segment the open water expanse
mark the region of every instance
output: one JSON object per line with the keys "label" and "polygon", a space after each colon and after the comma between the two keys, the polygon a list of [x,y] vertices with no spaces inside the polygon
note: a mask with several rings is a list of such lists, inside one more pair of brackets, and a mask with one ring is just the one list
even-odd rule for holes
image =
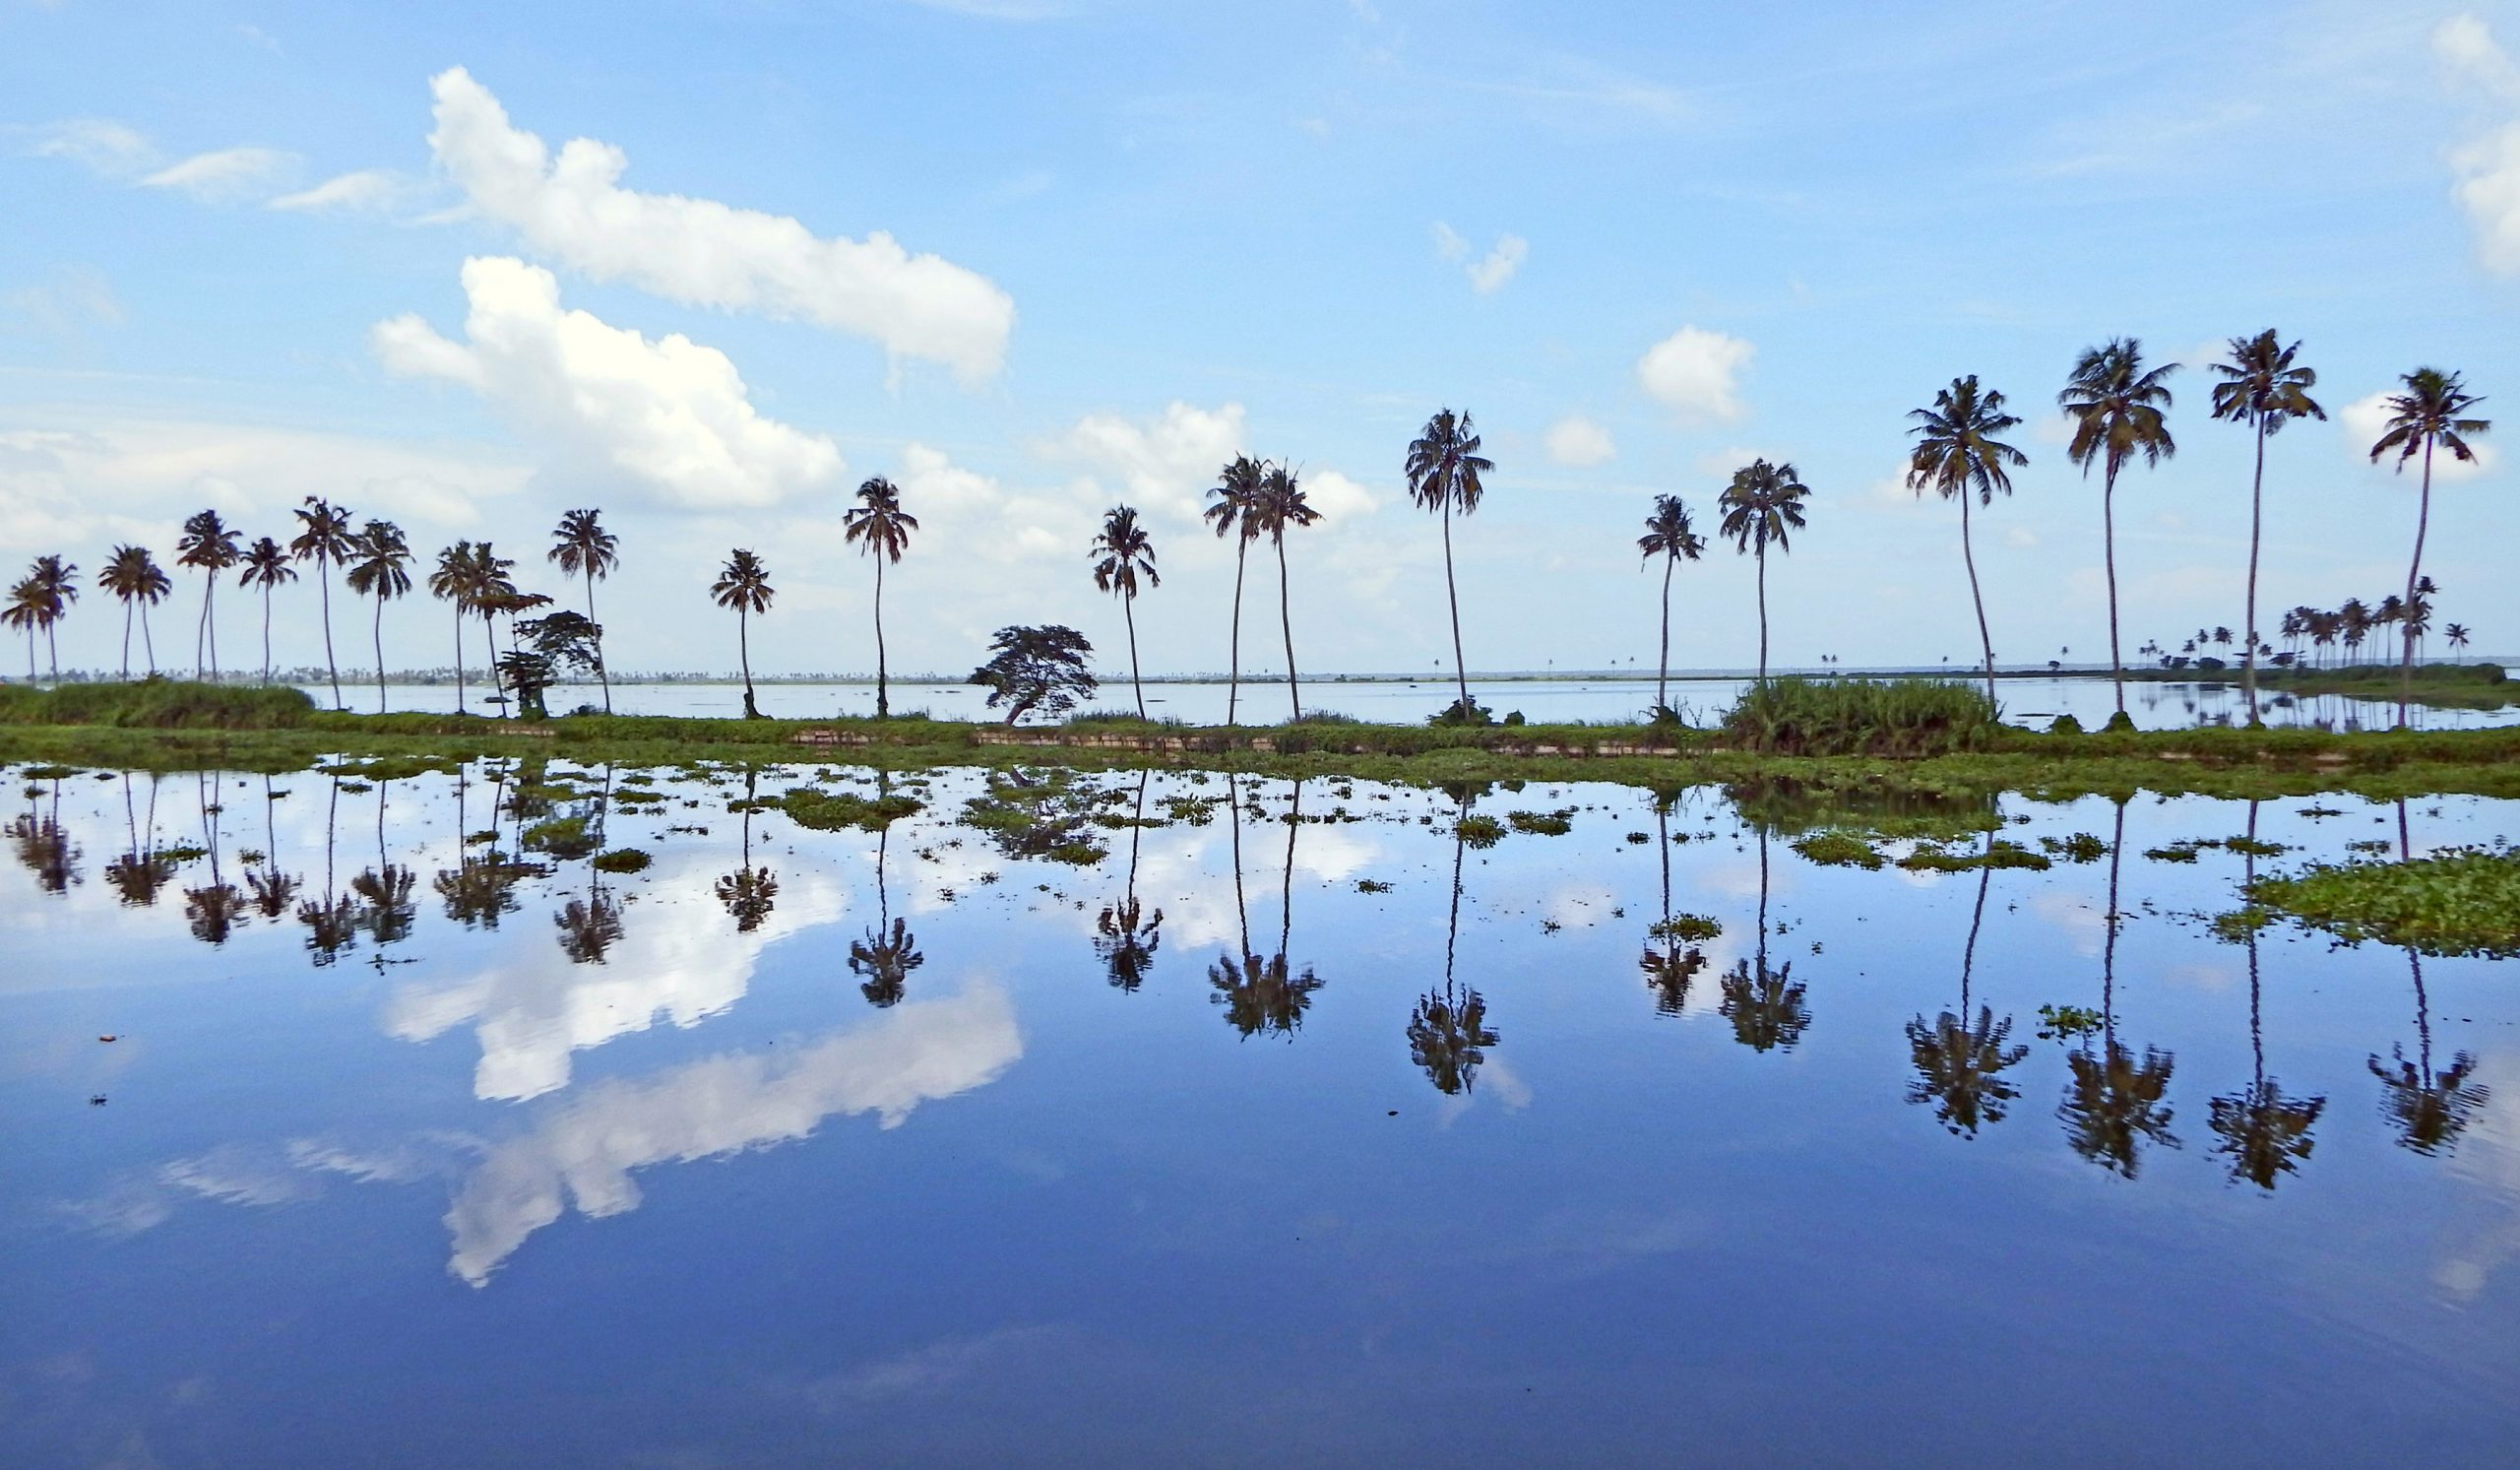
{"label": "open water expanse", "polygon": [[[1635,721],[1655,704],[1656,683],[1650,678],[1472,680],[1472,696],[1499,718],[1518,710],[1534,723]],[[1304,712],[1335,712],[1372,723],[1419,724],[1454,702],[1457,690],[1448,680],[1359,680],[1304,682],[1299,689]],[[2088,729],[2099,729],[2115,709],[2111,685],[2106,678],[2027,677],[1997,680],[1998,706],[2010,723],[2044,729],[2061,714],[2071,714]],[[2176,729],[2224,722],[2246,723],[2238,684],[2134,681],[2128,685],[2128,714],[2143,729]],[[740,682],[615,683],[613,709],[620,714],[736,718],[743,712]],[[760,710],[772,718],[806,719],[873,715],[876,691],[871,683],[764,683],[756,686]],[[2339,731],[2392,727],[2395,703],[2328,696],[2269,702],[2265,722],[2278,727],[2320,726]],[[1218,680],[1148,683],[1148,715],[1199,724],[1224,724],[1229,686]],[[984,690],[966,684],[896,684],[891,692],[894,712],[923,711],[940,718],[989,720]],[[1670,699],[1695,725],[1714,725],[1753,680],[1730,677],[1672,681]],[[1246,725],[1284,721],[1292,711],[1287,685],[1255,678],[1240,685],[1236,715]],[[2410,722],[2425,729],[2483,728],[2520,723],[2520,707],[2477,710],[2413,707]],[[449,684],[388,686],[387,700],[394,710],[453,711],[457,690]],[[569,685],[551,690],[548,703],[555,714],[601,698],[594,686]],[[1095,705],[1099,709],[1135,711],[1130,686],[1123,679],[1105,683]],[[374,710],[376,690],[345,681],[344,700],[354,711]],[[481,685],[468,689],[469,707],[483,713]],[[305,685],[322,706],[331,703],[331,688]]]}
{"label": "open water expanse", "polygon": [[[1442,791],[1191,774],[887,777],[810,766],[647,773],[507,762],[416,775],[14,773],[0,915],[0,1464],[25,1467],[1861,1464],[2507,1466],[2520,1461],[2520,1010],[2510,966],[2331,941],[2282,925],[2237,943],[2210,927],[2247,872],[2520,834],[2520,804],[2470,799],[1963,802],[1903,813],[1938,825],[1987,817],[2048,867],[1943,872],[1818,866],[1792,845],[1829,815],[1790,793],[1559,784]],[[829,832],[746,803],[809,785],[916,811]],[[598,871],[597,853],[651,853],[644,871]],[[2251,832],[2279,854],[2207,845]]]}

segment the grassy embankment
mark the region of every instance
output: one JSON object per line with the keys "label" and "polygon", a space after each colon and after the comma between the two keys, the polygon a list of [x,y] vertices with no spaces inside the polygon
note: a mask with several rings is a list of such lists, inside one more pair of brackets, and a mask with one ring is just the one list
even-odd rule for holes
{"label": "grassy embankment", "polygon": [[2341,790],[2378,798],[2444,793],[2520,797],[2520,730],[2335,735],[2309,731],[2030,732],[1999,725],[1977,691],[1947,682],[1787,679],[1746,695],[1717,728],[1624,724],[1403,728],[1315,717],[1297,725],[1227,729],[1101,717],[1024,729],[929,719],[798,721],[580,716],[531,723],[437,714],[357,715],[319,710],[295,689],[242,689],[174,682],[0,689],[0,759],[146,769],[293,769],[323,755],[453,757],[536,754],[653,766],[711,761],[860,764],[887,767],[1055,765],[1094,769],[1174,766],[1283,774],[1333,774],[1415,783],[1587,779],[1665,789],[1707,782],[1779,781],[1839,793],[2010,790],[2045,798],[2144,791],[2264,798]]}

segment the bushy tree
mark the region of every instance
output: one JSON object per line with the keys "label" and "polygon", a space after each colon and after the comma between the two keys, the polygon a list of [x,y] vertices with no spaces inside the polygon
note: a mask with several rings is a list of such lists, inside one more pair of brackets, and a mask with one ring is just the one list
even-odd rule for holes
{"label": "bushy tree", "polygon": [[1100,684],[1087,666],[1093,647],[1081,633],[1062,625],[1019,626],[1001,627],[992,640],[992,657],[975,671],[969,682],[988,688],[987,706],[1007,706],[1004,723],[1010,727],[1035,710],[1051,717],[1064,714],[1097,692]]}

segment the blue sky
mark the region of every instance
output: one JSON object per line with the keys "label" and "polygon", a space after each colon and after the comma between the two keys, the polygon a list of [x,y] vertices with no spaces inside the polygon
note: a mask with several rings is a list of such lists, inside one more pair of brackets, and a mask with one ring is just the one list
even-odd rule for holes
{"label": "blue sky", "polygon": [[[376,7],[0,4],[0,558],[62,550],[91,571],[120,538],[169,550],[183,514],[214,504],[256,536],[311,491],[398,520],[423,548],[485,535],[532,569],[561,509],[601,504],[624,541],[625,568],[598,596],[623,668],[727,668],[733,632],[702,591],[727,546],[761,549],[782,591],[753,643],[764,670],[867,669],[870,570],[839,543],[838,510],[866,475],[891,476],[928,528],[887,589],[894,667],[961,672],[1002,622],[1067,620],[1116,652],[1118,611],[1092,592],[1083,545],[1103,505],[1145,509],[1166,577],[1140,607],[1149,669],[1220,669],[1230,557],[1191,517],[1217,464],[1237,450],[1295,461],[1330,518],[1292,543],[1297,655],[1307,671],[1429,669],[1447,653],[1436,527],[1405,497],[1404,447],[1437,406],[1473,410],[1500,468],[1457,541],[1473,668],[1651,664],[1655,590],[1632,545],[1654,493],[1680,493],[1711,531],[1715,493],[1750,454],[1793,459],[1816,492],[1809,529],[1770,576],[1778,659],[1966,663],[1975,643],[1954,509],[1899,490],[1906,413],[1964,371],[2010,395],[2033,463],[1978,528],[1999,659],[2102,655],[2098,486],[2065,462],[2049,404],[2076,351],[2113,334],[2178,361],[2175,462],[2120,485],[2120,556],[2129,644],[2240,621],[2248,436],[2204,415],[2205,361],[2227,337],[2272,326],[2302,341],[2332,416],[2273,444],[2265,607],[2376,598],[2403,581],[2414,489],[2362,462],[2371,397],[2419,362],[2456,367],[2502,409],[2520,263],[2520,6],[1861,6],[1161,5],[1124,0]],[[2520,521],[2500,459],[2438,486],[2429,569],[2482,647],[2520,649],[2506,567]],[[1677,579],[1674,664],[1739,667],[1755,654],[1749,566],[1724,546]],[[418,602],[388,612],[390,661],[443,661],[444,610]],[[92,599],[63,630],[64,662],[111,663],[119,621]],[[280,656],[312,657],[311,596],[284,596]],[[1267,580],[1246,615],[1275,623]]]}

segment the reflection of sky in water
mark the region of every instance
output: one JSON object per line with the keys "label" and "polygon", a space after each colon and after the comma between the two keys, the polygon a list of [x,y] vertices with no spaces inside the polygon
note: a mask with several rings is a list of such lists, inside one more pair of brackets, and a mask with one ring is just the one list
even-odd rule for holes
{"label": "reflection of sky in water", "polygon": [[[1248,783],[1236,912],[1231,814],[1138,832],[1135,890],[1160,938],[1141,990],[1109,985],[1097,921],[1129,888],[1130,829],[1102,829],[1099,866],[1013,860],[950,819],[973,785],[947,773],[882,847],[873,836],[754,817],[751,863],[776,874],[774,908],[741,932],[717,887],[740,863],[731,785],[662,779],[667,802],[609,813],[610,840],[656,854],[648,871],[600,880],[623,907],[601,963],[571,961],[553,917],[595,881],[581,859],[525,881],[495,930],[458,925],[432,890],[496,794],[476,780],[461,823],[441,776],[337,796],[331,888],[391,863],[417,871],[409,934],[310,966],[305,925],[253,913],[217,948],[188,932],[183,892],[210,883],[208,857],[184,862],[151,908],[118,904],[102,869],[129,845],[120,781],[67,780],[58,806],[80,880],[49,895],[23,862],[0,876],[0,1093],[13,1152],[1,1182],[0,1459],[12,1464],[1301,1462],[1418,1459],[1432,1424],[1463,1462],[1943,1461],[1992,1431],[2062,1460],[2497,1464],[2520,1438],[2520,1014],[2500,964],[2427,959],[2421,1016],[2404,953],[2274,931],[2259,944],[2258,1040],[2286,1098],[2324,1098],[2309,1149],[2269,1192],[2232,1175],[2212,1107],[2254,1077],[2248,954],[2210,935],[2241,864],[2219,849],[2175,864],[2145,850],[2243,829],[2240,804],[2142,797],[2128,805],[2113,968],[2104,989],[2108,863],[1976,878],[1814,867],[1780,835],[1761,845],[1703,791],[1659,825],[1645,794],[1579,784],[1488,792],[1479,811],[1574,809],[1574,832],[1465,853],[1455,983],[1481,994],[1495,1038],[1460,1094],[1430,1088],[1403,1033],[1443,971],[1455,856],[1447,796],[1314,779],[1291,827],[1285,782]],[[193,777],[158,783],[158,840],[215,848],[224,882],[278,869],[324,893],[330,781],[224,777],[209,836]],[[2067,1147],[2068,1052],[2035,1036],[2041,1004],[2103,1005],[2122,1048],[2174,1057],[2158,1129],[2134,1140],[2130,1179]],[[1956,1008],[1973,918],[1969,1002],[2010,1022],[2005,1116],[1956,1136],[1916,1103],[1908,1024]],[[2454,1141],[2427,1156],[2399,1143],[2369,1058],[2472,1056],[2481,1101]],[[1209,982],[1243,935],[1322,981],[1290,1028],[1237,1034]],[[2259,834],[2297,847],[2268,867],[2397,836],[2395,808],[2333,797],[2263,804]],[[1672,909],[1722,921],[1682,1004],[1662,1014],[1639,967],[1669,853]],[[1763,955],[1800,987],[1808,1024],[1790,1049],[1741,1046],[1721,979]],[[2432,798],[2409,805],[2417,848],[2510,831],[2511,804]],[[869,1007],[850,949],[884,937],[898,918],[919,955],[898,1005]],[[2013,841],[2111,830],[2110,803],[2006,801]],[[1146,809],[1227,786],[1159,773]]]}

